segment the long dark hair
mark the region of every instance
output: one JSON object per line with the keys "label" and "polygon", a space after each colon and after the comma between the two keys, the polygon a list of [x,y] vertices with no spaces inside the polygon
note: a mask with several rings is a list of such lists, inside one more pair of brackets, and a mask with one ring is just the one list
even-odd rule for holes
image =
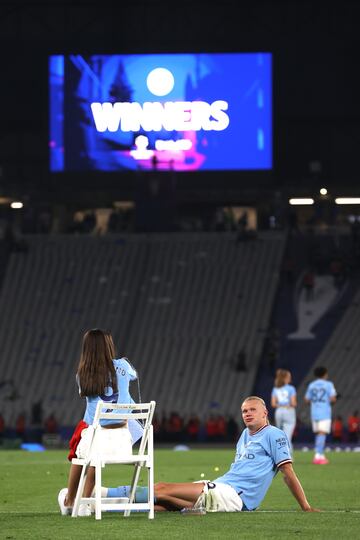
{"label": "long dark hair", "polygon": [[82,345],[82,349],[77,374],[77,378],[79,383],[81,396],[94,396],[103,394],[106,387],[111,386],[114,392],[118,392],[116,373],[113,362],[115,355],[115,346],[110,332],[99,329],[91,329],[84,334]]}

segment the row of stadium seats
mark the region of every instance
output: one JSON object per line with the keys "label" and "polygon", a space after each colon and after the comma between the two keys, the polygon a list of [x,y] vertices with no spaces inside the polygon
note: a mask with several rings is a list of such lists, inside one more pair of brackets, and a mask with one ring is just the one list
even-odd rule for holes
{"label": "row of stadium seats", "polygon": [[[3,284],[0,299],[1,381],[12,381],[16,391],[11,397],[0,392],[1,409],[9,425],[21,411],[29,412],[33,403],[41,401],[48,414],[53,412],[62,425],[73,425],[82,413],[83,405],[77,395],[75,375],[83,332],[91,327],[103,327],[112,331],[119,354],[128,356],[140,374],[142,400],[156,399],[159,412],[177,410],[184,414],[207,414],[212,407],[217,407],[219,411],[239,417],[239,399],[252,389],[274,298],[285,241],[284,234],[277,232],[268,232],[249,242],[237,243],[235,233],[174,234],[113,236],[100,238],[77,236],[29,236],[27,253],[12,253]],[[243,349],[246,355],[246,370],[235,370],[237,354]],[[135,386],[133,398],[138,398]]]}
{"label": "row of stadium seats", "polygon": [[[345,313],[321,352],[311,370],[307,375],[298,390],[299,395],[304,395],[306,388],[308,382],[313,379],[313,369],[318,366],[326,366],[329,373],[329,379],[333,381],[337,391],[340,395],[334,410],[334,414],[347,418],[354,410],[359,409],[359,391],[360,369],[359,359],[360,341],[360,291],[358,291],[350,304],[346,309]],[[300,402],[298,413],[301,419],[305,419],[308,413],[306,405]]]}

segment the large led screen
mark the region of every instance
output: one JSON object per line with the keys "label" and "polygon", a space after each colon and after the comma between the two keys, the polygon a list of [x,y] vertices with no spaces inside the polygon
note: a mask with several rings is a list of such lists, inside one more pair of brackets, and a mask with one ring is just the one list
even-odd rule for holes
{"label": "large led screen", "polygon": [[145,54],[123,55],[56,55],[50,57],[49,65],[50,127],[49,131],[50,171],[82,171],[161,170],[191,171],[206,170],[264,170],[272,168],[272,70],[270,53],[218,53],[214,54]]}

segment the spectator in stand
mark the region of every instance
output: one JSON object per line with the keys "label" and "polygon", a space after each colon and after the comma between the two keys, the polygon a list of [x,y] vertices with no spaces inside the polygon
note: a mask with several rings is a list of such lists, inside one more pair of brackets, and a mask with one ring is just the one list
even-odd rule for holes
{"label": "spectator in stand", "polygon": [[247,370],[246,353],[245,349],[243,347],[238,353],[237,358],[235,364],[235,371],[238,372],[243,372]]}
{"label": "spectator in stand", "polygon": [[38,426],[42,424],[43,418],[43,411],[42,400],[38,400],[40,401],[35,402],[32,404],[31,413],[31,424],[34,426]]}
{"label": "spectator in stand", "polygon": [[5,430],[5,422],[3,417],[1,413],[0,414],[0,442],[1,442],[4,436]]}
{"label": "spectator in stand", "polygon": [[108,232],[113,233],[119,232],[119,227],[120,221],[119,216],[119,212],[118,210],[114,210],[110,213],[109,217],[108,226]]}
{"label": "spectator in stand", "polygon": [[193,414],[192,414],[188,421],[186,425],[186,430],[187,440],[191,442],[197,441],[198,439],[199,432],[200,428],[200,421],[197,415]]}
{"label": "spectator in stand", "polygon": [[247,232],[248,226],[248,214],[246,210],[242,213],[242,214],[238,220],[237,225],[238,232],[237,234],[236,243],[238,243],[245,239],[246,239]]}
{"label": "spectator in stand", "polygon": [[17,437],[18,437],[23,441],[25,441],[26,437],[25,432],[26,434],[26,418],[24,413],[22,413],[17,417],[15,429]]}
{"label": "spectator in stand", "polygon": [[232,231],[236,230],[236,221],[235,217],[234,212],[231,206],[224,208],[224,212],[225,230],[228,231]]}
{"label": "spectator in stand", "polygon": [[158,441],[160,440],[161,434],[161,424],[156,414],[153,417],[153,421],[152,421],[154,437]]}
{"label": "spectator in stand", "polygon": [[225,230],[225,217],[223,208],[218,208],[215,213],[214,219],[215,221],[214,227],[216,232],[217,231],[219,232]]}
{"label": "spectator in stand", "polygon": [[306,301],[310,301],[314,299],[315,276],[313,271],[309,269],[306,272],[303,279],[303,286],[305,289],[305,299]]}
{"label": "spectator in stand", "polygon": [[344,427],[342,417],[338,415],[333,421],[332,426],[332,438],[334,442],[339,442],[339,443],[343,441],[343,437]]}
{"label": "spectator in stand", "polygon": [[289,255],[284,259],[283,268],[283,272],[285,276],[286,281],[289,286],[292,286],[294,283],[295,270],[295,266],[294,259]]}
{"label": "spectator in stand", "polygon": [[296,212],[292,209],[289,211],[288,218],[288,222],[290,233],[297,233],[299,232],[298,223],[298,217]]}
{"label": "spectator in stand", "polygon": [[169,422],[166,414],[164,413],[163,412],[160,424],[160,434],[161,440],[166,442],[169,440],[168,431],[168,422]]}
{"label": "spectator in stand", "polygon": [[216,423],[216,440],[220,442],[225,442],[226,438],[227,430],[227,426],[226,421],[223,415],[217,415],[215,419]]}
{"label": "spectator in stand", "polygon": [[360,421],[359,412],[360,411],[356,410],[348,417],[347,425],[348,423],[348,438],[349,442],[357,443],[359,441],[360,427]]}
{"label": "spectator in stand", "polygon": [[172,412],[169,419],[167,429],[169,435],[169,439],[172,443],[173,442],[179,441],[182,437],[183,433],[183,421],[177,412]]}
{"label": "spectator in stand", "polygon": [[272,375],[273,373],[279,356],[280,350],[280,333],[278,328],[274,326],[271,326],[268,331],[266,338],[265,345],[265,353],[264,353],[267,358],[269,369]]}
{"label": "spectator in stand", "polygon": [[90,211],[86,213],[82,223],[82,232],[87,233],[91,233],[94,231],[96,224],[96,217],[94,211]]}
{"label": "spectator in stand", "polygon": [[206,434],[206,438],[208,442],[215,442],[217,437],[217,423],[215,417],[211,414],[208,418],[205,424]]}
{"label": "spectator in stand", "polygon": [[54,434],[58,433],[59,429],[58,423],[53,413],[52,413],[46,418],[44,426],[45,430],[45,433],[50,434]]}
{"label": "spectator in stand", "polygon": [[227,440],[231,442],[236,442],[239,436],[238,424],[232,416],[231,415],[228,419],[227,424]]}
{"label": "spectator in stand", "polygon": [[360,224],[359,219],[355,218],[351,226],[351,232],[352,238],[353,250],[357,253],[358,253],[360,242]]}
{"label": "spectator in stand", "polygon": [[343,264],[340,258],[336,258],[331,261],[330,266],[330,270],[333,277],[334,283],[335,288],[340,288],[343,282]]}

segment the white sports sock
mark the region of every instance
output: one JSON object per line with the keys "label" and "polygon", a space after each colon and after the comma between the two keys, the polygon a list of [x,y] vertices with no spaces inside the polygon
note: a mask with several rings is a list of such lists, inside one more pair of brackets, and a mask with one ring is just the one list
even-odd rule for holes
{"label": "white sports sock", "polygon": [[[108,497],[108,488],[102,486],[101,489],[101,498],[105,498]],[[92,492],[91,497],[95,497],[95,487]]]}

